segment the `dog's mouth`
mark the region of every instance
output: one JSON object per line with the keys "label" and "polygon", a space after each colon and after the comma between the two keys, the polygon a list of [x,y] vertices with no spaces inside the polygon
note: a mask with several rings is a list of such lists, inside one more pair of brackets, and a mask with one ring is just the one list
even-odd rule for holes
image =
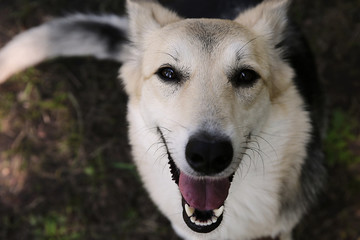
{"label": "dog's mouth", "polygon": [[173,180],[179,187],[180,192],[182,196],[183,218],[189,228],[196,232],[203,233],[207,233],[216,229],[220,224],[223,218],[224,208],[224,203],[227,197],[233,176],[215,180],[206,178],[196,179],[187,175],[178,169],[169,152],[164,138],[161,132],[160,132],[167,150],[169,162],[170,170]]}

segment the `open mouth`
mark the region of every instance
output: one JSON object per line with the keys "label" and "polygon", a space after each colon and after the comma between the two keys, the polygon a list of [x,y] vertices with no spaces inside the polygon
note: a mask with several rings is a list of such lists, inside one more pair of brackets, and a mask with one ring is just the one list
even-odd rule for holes
{"label": "open mouth", "polygon": [[211,232],[219,226],[223,218],[224,208],[224,203],[228,195],[228,191],[231,183],[232,177],[225,178],[217,180],[202,179],[198,180],[187,176],[178,169],[175,164],[170,155],[169,156],[169,164],[174,182],[178,184],[180,192],[182,196],[183,218],[189,228],[196,232],[203,233]]}
{"label": "open mouth", "polygon": [[179,187],[180,192],[182,196],[183,218],[189,228],[196,232],[203,233],[207,233],[216,229],[220,224],[223,218],[224,208],[224,203],[228,195],[228,193],[233,176],[220,179],[210,179],[206,178],[196,179],[185,174],[178,169],[170,154],[164,137],[160,129],[158,129],[167,151],[170,171],[172,175],[172,179]]}
{"label": "open mouth", "polygon": [[212,210],[202,211],[196,209],[192,207],[190,207],[183,199],[183,218],[188,227],[194,231],[202,233],[207,233],[212,231],[217,228],[220,224],[222,220],[223,216],[224,206],[221,206],[220,208]]}

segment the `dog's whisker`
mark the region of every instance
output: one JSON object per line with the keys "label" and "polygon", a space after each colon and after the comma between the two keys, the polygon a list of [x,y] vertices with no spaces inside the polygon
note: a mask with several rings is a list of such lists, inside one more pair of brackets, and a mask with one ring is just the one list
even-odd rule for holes
{"label": "dog's whisker", "polygon": [[158,129],[158,128],[162,130],[165,130],[169,133],[173,132],[170,130],[170,129],[163,126],[159,127],[154,127],[154,129]]}
{"label": "dog's whisker", "polygon": [[[168,121],[169,122],[177,124],[175,125],[178,126],[188,131],[189,131],[189,128],[182,124],[178,121],[170,118],[166,118],[168,119],[164,119],[164,121]],[[169,132],[171,132],[170,129]]]}
{"label": "dog's whisker", "polygon": [[263,149],[259,148],[250,146],[246,148],[253,151],[255,151],[261,158],[263,154],[266,158],[270,159],[270,156],[265,152],[261,150]]}
{"label": "dog's whisker", "polygon": [[282,135],[273,133],[268,133],[264,131],[259,132],[264,135],[266,135],[270,137],[278,138],[288,140],[294,139],[294,140],[298,138],[297,136]]}
{"label": "dog's whisker", "polygon": [[[245,149],[247,149],[253,152],[254,159],[260,159],[262,163],[263,169],[263,174],[265,171],[265,164],[263,156],[264,155],[268,158],[270,157],[260,149],[259,149],[252,147],[248,147]],[[260,158],[256,158],[255,156],[255,152],[259,157]],[[256,164],[256,162],[257,161],[250,161],[255,163],[254,164]],[[255,166],[256,169],[256,165],[253,165]]]}
{"label": "dog's whisker", "polygon": [[158,149],[162,147],[162,145],[164,145],[160,136],[158,136],[158,140],[151,144],[146,151],[147,154],[153,147],[158,146],[156,150],[155,149],[155,154],[158,150]]}
{"label": "dog's whisker", "polygon": [[[278,159],[278,155],[276,150],[270,142],[263,137],[258,135],[251,135],[254,136],[256,138],[258,138],[262,140],[266,143],[267,143],[267,145],[271,148],[273,153],[275,154],[276,158],[277,159]],[[259,148],[260,150],[260,147]]]}
{"label": "dog's whisker", "polygon": [[251,39],[244,44],[243,45],[236,53],[237,58],[238,60],[242,59],[243,55],[242,57],[243,53],[243,49],[249,44],[257,39],[259,37],[255,37]]}
{"label": "dog's whisker", "polygon": [[259,142],[255,140],[247,140],[246,143],[249,144],[255,143],[256,144],[258,149],[260,149],[261,148]]}
{"label": "dog's whisker", "polygon": [[[251,159],[250,155],[245,152],[241,152],[242,155],[245,156],[247,156],[251,161]],[[243,159],[241,158],[237,158],[241,160]]]}

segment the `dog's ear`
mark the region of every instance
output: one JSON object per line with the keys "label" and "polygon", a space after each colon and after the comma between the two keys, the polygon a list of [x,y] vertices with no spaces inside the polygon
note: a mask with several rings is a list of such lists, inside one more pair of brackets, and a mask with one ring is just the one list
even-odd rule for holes
{"label": "dog's ear", "polygon": [[141,65],[141,61],[145,46],[144,42],[149,34],[167,25],[181,20],[179,16],[162,6],[156,0],[127,0],[127,8],[129,19],[129,31],[131,44],[129,50],[130,61],[124,61],[124,62],[121,68],[120,75],[123,80],[126,92],[131,96],[140,96],[141,71],[139,71]]}
{"label": "dog's ear", "polygon": [[287,12],[290,1],[288,0],[266,0],[261,3],[257,6],[242,13],[235,19],[235,21],[253,30],[258,34],[270,40],[275,45],[279,43],[283,40],[284,34],[285,29],[287,25]]}
{"label": "dog's ear", "polygon": [[171,23],[181,20],[181,18],[176,14],[160,5],[157,1],[153,0],[127,0],[127,8],[128,14],[130,21],[130,28],[131,40],[135,42],[140,42],[146,35],[148,33],[164,26]]}
{"label": "dog's ear", "polygon": [[[258,36],[264,39],[275,48],[279,50],[280,56],[283,50],[280,48],[276,48],[286,37],[286,31],[288,20],[288,8],[291,0],[265,0],[255,7],[247,10],[239,15],[235,20],[237,22],[254,32]],[[288,88],[290,81],[293,77],[293,71],[288,65],[281,61],[278,61],[276,54],[268,55],[273,58],[271,62],[277,62],[276,69],[272,72],[276,72],[276,77],[271,76],[269,82],[271,82],[270,93],[272,99],[276,98],[281,93]]]}

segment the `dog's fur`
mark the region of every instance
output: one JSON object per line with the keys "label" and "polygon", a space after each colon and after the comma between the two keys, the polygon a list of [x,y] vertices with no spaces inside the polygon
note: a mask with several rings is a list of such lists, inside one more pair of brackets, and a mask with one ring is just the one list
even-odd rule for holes
{"label": "dog's fur", "polygon": [[[27,31],[17,36],[0,51],[0,83],[16,72],[50,58],[61,56],[80,56],[91,55],[101,59],[107,58],[122,62],[120,75],[129,98],[128,107],[129,134],[134,160],[147,190],[155,204],[170,221],[176,232],[185,239],[234,239],[249,240],[264,237],[291,239],[292,230],[317,196],[324,178],[324,170],[322,166],[321,131],[323,125],[320,94],[314,66],[306,44],[296,30],[288,24],[287,9],[289,4],[287,0],[245,1],[217,1],[221,5],[202,14],[207,18],[184,19],[156,2],[143,0],[127,0],[128,17],[77,15],[53,21]],[[227,147],[220,147],[219,154],[230,152],[228,165],[222,166],[217,161],[204,170],[191,165],[187,152],[192,138],[206,145],[205,152],[211,152],[225,142]],[[198,220],[211,220],[214,206],[225,209],[221,216],[208,226],[192,223],[183,208],[185,202],[189,202],[204,199],[206,208],[194,210]],[[199,17],[195,7],[183,0],[169,4],[169,8],[178,10],[184,16]],[[221,197],[183,196],[203,194],[194,190],[204,190],[204,194],[221,194]],[[216,205],[208,202],[213,199],[222,201]],[[235,16],[234,20],[219,19]],[[216,1],[205,1],[204,4],[212,4]],[[226,190],[218,190],[225,186]]]}

